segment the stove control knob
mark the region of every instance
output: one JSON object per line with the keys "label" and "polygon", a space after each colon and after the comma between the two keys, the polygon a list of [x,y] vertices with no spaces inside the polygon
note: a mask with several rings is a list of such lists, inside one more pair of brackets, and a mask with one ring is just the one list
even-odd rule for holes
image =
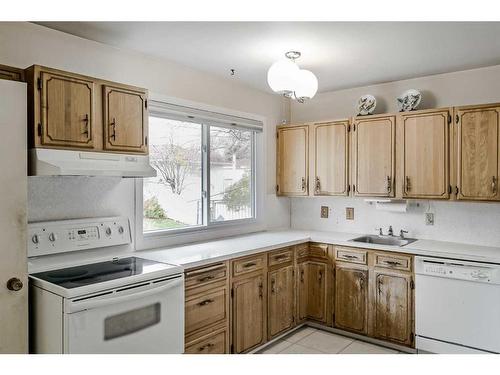
{"label": "stove control knob", "polygon": [[39,236],[38,234],[34,234],[32,237],[32,242],[35,244],[39,244],[40,240],[39,242]]}
{"label": "stove control knob", "polygon": [[105,232],[107,236],[110,236],[112,232],[112,231],[110,227],[106,227]]}
{"label": "stove control knob", "polygon": [[55,242],[58,238],[56,234],[52,232],[49,236],[49,240],[52,242]]}
{"label": "stove control knob", "polygon": [[123,226],[119,226],[118,228],[118,232],[119,234],[123,234],[124,233],[124,229]]}

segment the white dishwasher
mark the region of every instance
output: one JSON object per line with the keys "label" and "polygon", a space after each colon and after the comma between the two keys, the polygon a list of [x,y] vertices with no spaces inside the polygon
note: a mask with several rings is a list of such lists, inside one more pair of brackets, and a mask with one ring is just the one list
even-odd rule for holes
{"label": "white dishwasher", "polygon": [[500,265],[459,260],[424,257],[416,257],[415,261],[416,283],[415,297],[416,311],[416,346],[419,351],[438,353],[476,353],[487,352],[500,353]]}

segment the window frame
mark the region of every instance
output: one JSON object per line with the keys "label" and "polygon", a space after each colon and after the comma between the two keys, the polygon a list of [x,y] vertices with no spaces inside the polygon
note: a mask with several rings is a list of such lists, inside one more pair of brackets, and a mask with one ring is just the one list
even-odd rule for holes
{"label": "window frame", "polygon": [[[134,191],[135,199],[135,248],[139,250],[203,240],[258,231],[265,229],[262,220],[262,210],[264,174],[262,153],[264,144],[264,131],[258,132],[248,129],[251,134],[251,202],[252,217],[241,219],[235,219],[223,221],[211,221],[209,208],[210,196],[210,126],[217,126],[217,124],[207,124],[201,123],[202,142],[202,186],[203,224],[183,228],[159,230],[143,232],[143,179],[135,179]],[[212,111],[231,116],[243,117],[262,122],[265,130],[265,119],[261,116],[229,110],[217,107],[202,104],[157,96],[154,100],[166,102],[171,104],[188,106],[201,110]],[[203,191],[207,192],[205,198]]]}

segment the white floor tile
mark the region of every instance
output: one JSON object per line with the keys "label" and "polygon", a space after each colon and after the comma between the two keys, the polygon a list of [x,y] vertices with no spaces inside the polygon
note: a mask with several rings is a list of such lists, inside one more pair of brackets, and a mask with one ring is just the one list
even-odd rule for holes
{"label": "white floor tile", "polygon": [[344,349],[354,341],[354,340],[346,337],[330,333],[320,331],[316,331],[297,342],[297,344],[316,350],[326,353],[334,354],[338,353]]}
{"label": "white floor tile", "polygon": [[356,340],[340,352],[340,354],[397,354],[398,351],[372,344],[361,341]]}
{"label": "white floor tile", "polygon": [[313,333],[317,331],[317,330],[311,327],[303,327],[292,333],[288,336],[285,336],[283,339],[291,343],[295,343]]}
{"label": "white floor tile", "polygon": [[293,344],[288,347],[279,353],[280,354],[324,354],[323,352],[296,344]]}

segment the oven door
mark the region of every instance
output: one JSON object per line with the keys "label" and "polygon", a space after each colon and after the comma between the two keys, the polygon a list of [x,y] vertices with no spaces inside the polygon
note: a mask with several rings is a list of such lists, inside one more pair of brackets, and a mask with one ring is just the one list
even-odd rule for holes
{"label": "oven door", "polygon": [[184,353],[184,296],[183,275],[178,275],[167,279],[161,279],[104,292],[87,298],[80,298],[65,301],[65,318],[64,343],[65,353],[75,354],[80,353],[84,354],[118,353],[122,354],[135,353]]}

